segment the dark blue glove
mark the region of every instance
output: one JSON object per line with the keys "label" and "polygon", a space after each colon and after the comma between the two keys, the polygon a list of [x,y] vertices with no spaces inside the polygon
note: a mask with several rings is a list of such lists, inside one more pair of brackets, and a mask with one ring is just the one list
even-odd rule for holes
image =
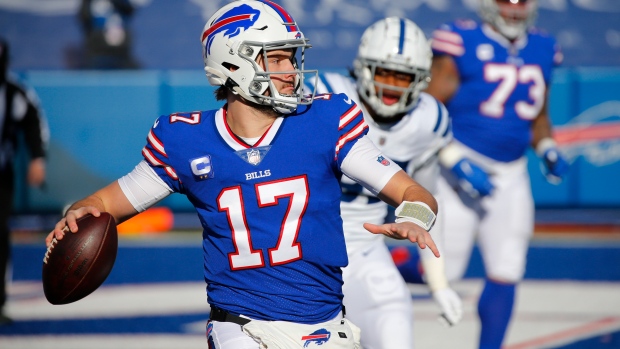
{"label": "dark blue glove", "polygon": [[474,163],[467,159],[463,158],[455,164],[451,170],[457,177],[459,181],[459,184],[464,191],[474,198],[488,196],[494,188],[493,184],[489,181],[489,175],[484,170]]}
{"label": "dark blue glove", "polygon": [[562,179],[567,173],[569,169],[569,164],[564,158],[558,150],[558,149],[554,147],[546,150],[541,158],[544,167],[541,168],[545,176],[550,183],[556,184],[560,183]]}

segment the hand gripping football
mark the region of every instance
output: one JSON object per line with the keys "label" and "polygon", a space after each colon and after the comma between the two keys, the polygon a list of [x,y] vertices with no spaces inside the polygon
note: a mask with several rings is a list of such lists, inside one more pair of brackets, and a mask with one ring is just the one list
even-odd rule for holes
{"label": "hand gripping football", "polygon": [[42,277],[44,293],[48,301],[52,304],[67,304],[80,300],[95,291],[106,279],[113,267],[117,252],[118,242],[116,226],[113,216],[106,212],[101,212],[100,218],[89,215],[77,219],[78,230],[76,233],[66,232],[62,240],[53,239],[43,258]]}

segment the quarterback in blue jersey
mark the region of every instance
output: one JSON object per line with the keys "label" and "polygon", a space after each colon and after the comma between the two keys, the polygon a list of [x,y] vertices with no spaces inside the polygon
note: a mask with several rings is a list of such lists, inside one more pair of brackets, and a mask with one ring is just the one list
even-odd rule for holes
{"label": "quarterback in blue jersey", "polygon": [[[362,107],[369,129],[368,136],[379,149],[434,195],[439,173],[437,154],[452,138],[448,112],[443,104],[422,90],[426,88],[430,75],[432,55],[430,46],[422,30],[412,21],[396,17],[388,17],[373,23],[364,31],[350,77],[335,73],[320,74],[316,86],[317,93],[345,93]],[[364,222],[384,223],[388,214],[388,206],[374,195],[350,178],[343,176],[341,180],[343,193],[340,205],[349,260],[349,264],[343,271],[344,284],[343,291],[347,315],[362,331],[362,347],[370,349],[409,349],[414,347],[412,297],[391,256],[382,236],[369,234],[362,227]],[[459,297],[447,282],[442,259],[420,251],[425,280],[445,319],[451,325],[458,323],[462,315],[462,305]],[[431,232],[440,249],[441,232],[434,227]],[[394,251],[409,250],[406,246],[398,246]]]}
{"label": "quarterback in blue jersey", "polygon": [[537,13],[537,0],[481,0],[479,12],[483,21],[461,20],[440,26],[433,34],[433,51],[432,80],[426,91],[445,103],[452,117],[454,141],[441,151],[440,160],[443,167],[439,188],[445,214],[442,224],[445,236],[444,255],[449,279],[460,278],[465,271],[476,236],[483,257],[486,274],[485,285],[478,304],[478,313],[481,321],[480,348],[500,348],[511,317],[515,295],[515,287],[524,275],[529,241],[533,233],[534,209],[525,154],[528,147],[532,146],[543,161],[546,177],[551,181],[558,181],[568,171],[568,165],[559,152],[553,139],[547,109],[548,89],[553,68],[562,61],[562,54],[553,37],[531,27]]}
{"label": "quarterback in blue jersey", "polygon": [[72,206],[47,239],[62,238],[65,226],[76,233],[76,219],[88,213],[98,215],[102,210],[111,213],[119,223],[146,209],[172,193],[184,193],[195,207],[203,228],[204,272],[211,313],[207,328],[209,348],[237,349],[280,348],[300,348],[320,343],[326,348],[359,348],[359,329],[343,317],[342,270],[348,263],[339,207],[341,191],[339,179],[346,174],[388,203],[398,207],[399,224],[363,224],[369,232],[412,241],[440,256],[429,232],[437,214],[437,203],[432,195],[378,150],[366,135],[368,129],[360,107],[344,95],[305,96],[301,93],[305,74],[317,74],[304,68],[304,50],[311,46],[289,13],[277,4],[264,0],[233,1],[219,9],[207,22],[201,34],[205,70],[210,84],[217,86],[216,99],[227,102],[218,110],[178,113],[159,117],[148,134],[142,162],[130,173]]}

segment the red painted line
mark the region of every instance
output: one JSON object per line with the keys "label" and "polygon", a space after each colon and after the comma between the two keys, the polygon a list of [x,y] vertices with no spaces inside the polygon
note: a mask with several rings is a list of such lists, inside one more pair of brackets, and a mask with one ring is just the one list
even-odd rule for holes
{"label": "red painted line", "polygon": [[538,348],[543,345],[550,344],[563,340],[577,337],[588,333],[592,333],[598,330],[615,325],[620,324],[620,318],[613,317],[609,317],[578,327],[535,339],[520,343],[504,346],[503,349],[531,349]]}

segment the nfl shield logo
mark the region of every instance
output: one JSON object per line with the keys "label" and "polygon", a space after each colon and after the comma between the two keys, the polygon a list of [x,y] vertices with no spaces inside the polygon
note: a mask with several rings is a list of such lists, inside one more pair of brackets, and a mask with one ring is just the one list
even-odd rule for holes
{"label": "nfl shield logo", "polygon": [[383,156],[379,156],[377,159],[378,162],[385,166],[389,166],[390,164],[389,160],[388,160],[384,157]]}
{"label": "nfl shield logo", "polygon": [[265,158],[271,147],[272,146],[262,146],[264,147],[259,147],[248,149],[244,149],[236,151],[235,153],[246,162],[252,165],[256,166],[260,164]]}
{"label": "nfl shield logo", "polygon": [[260,153],[257,149],[253,149],[247,153],[247,158],[249,163],[253,165],[259,164],[261,160],[261,156]]}

